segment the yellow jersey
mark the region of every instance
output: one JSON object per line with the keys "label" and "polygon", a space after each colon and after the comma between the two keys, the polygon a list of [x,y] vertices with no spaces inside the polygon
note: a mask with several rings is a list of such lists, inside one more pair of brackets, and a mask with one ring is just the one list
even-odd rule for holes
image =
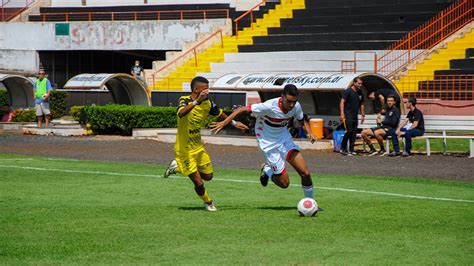
{"label": "yellow jersey", "polygon": [[178,155],[190,154],[198,152],[204,149],[200,132],[201,128],[208,118],[210,116],[220,116],[223,111],[215,103],[208,99],[204,100],[200,104],[195,106],[188,114],[180,118],[178,114],[181,109],[193,102],[190,96],[182,96],[179,100],[179,105],[177,111],[178,128],[175,146],[175,154]]}

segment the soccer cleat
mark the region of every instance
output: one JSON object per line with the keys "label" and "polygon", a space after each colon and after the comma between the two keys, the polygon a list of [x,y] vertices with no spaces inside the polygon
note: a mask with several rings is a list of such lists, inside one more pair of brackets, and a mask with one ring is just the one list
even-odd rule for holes
{"label": "soccer cleat", "polygon": [[178,167],[177,161],[173,159],[170,163],[165,171],[164,176],[164,178],[168,178],[170,175],[175,174],[176,174],[176,171]]}
{"label": "soccer cleat", "polygon": [[379,154],[379,152],[374,149],[375,150],[371,150],[367,156],[374,156]]}
{"label": "soccer cleat", "polygon": [[403,157],[408,157],[412,155],[412,154],[405,151],[400,155]]}
{"label": "soccer cleat", "polygon": [[261,166],[261,169],[260,182],[262,186],[266,187],[268,184],[269,177],[268,176],[264,171],[264,170],[266,166],[266,165],[264,162]]}
{"label": "soccer cleat", "polygon": [[217,209],[213,203],[212,201],[208,203],[205,203],[204,205],[206,210],[209,211],[214,212],[212,211],[217,211]]}
{"label": "soccer cleat", "polygon": [[388,153],[384,150],[381,150],[378,152],[378,156],[384,156]]}
{"label": "soccer cleat", "polygon": [[396,157],[401,155],[401,153],[399,152],[393,151],[387,156],[392,157]]}

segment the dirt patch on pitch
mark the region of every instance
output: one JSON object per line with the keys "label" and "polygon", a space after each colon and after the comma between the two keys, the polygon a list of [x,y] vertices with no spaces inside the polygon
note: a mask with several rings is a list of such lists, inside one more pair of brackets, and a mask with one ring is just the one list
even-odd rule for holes
{"label": "dirt patch on pitch", "polygon": [[[154,140],[134,139],[127,137],[106,136],[86,137],[70,137],[36,136],[2,133],[0,137],[0,153],[7,153],[29,155],[105,161],[150,163],[151,164],[167,164],[173,157],[173,144],[160,142]],[[469,181],[474,181],[474,160],[466,157],[460,157],[436,155],[428,157],[424,155],[417,155],[407,158],[369,157],[359,156],[347,157],[328,151],[303,150],[303,154],[312,172],[316,177],[318,173],[327,173],[344,175],[417,177]],[[211,156],[215,167],[253,169],[257,172],[263,160],[263,155],[257,147],[244,147],[225,145],[206,145],[206,148]]]}

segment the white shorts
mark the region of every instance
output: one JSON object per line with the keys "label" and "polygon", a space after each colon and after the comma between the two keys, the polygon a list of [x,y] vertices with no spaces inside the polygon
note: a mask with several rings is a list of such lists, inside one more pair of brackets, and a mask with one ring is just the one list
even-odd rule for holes
{"label": "white shorts", "polygon": [[48,102],[43,102],[39,104],[35,104],[35,110],[36,116],[49,115],[50,113],[50,106]]}
{"label": "white shorts", "polygon": [[299,146],[295,144],[291,138],[288,139],[274,148],[264,153],[266,164],[271,167],[274,175],[282,174],[286,172],[285,163],[294,151],[300,151]]}

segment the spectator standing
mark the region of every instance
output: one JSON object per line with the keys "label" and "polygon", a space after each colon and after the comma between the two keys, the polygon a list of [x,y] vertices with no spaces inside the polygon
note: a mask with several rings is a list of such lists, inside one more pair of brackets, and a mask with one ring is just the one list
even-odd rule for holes
{"label": "spectator standing", "polygon": [[50,108],[49,101],[50,95],[52,88],[50,81],[45,77],[46,74],[44,70],[40,70],[38,74],[38,78],[34,85],[35,107],[35,111],[37,119],[37,127],[41,129],[42,125],[43,116],[44,116],[45,124],[46,129],[49,127],[50,113]]}
{"label": "spectator standing", "polygon": [[[360,77],[354,78],[351,86],[345,90],[342,98],[340,102],[340,119],[343,124],[344,122],[345,129],[346,131],[342,141],[341,148],[341,154],[352,156],[357,154],[354,151],[354,146],[356,138],[358,123],[358,115],[359,109],[362,116],[361,123],[362,125],[365,119],[364,98],[361,89],[363,83]],[[347,143],[349,140],[349,150],[347,150]]]}

